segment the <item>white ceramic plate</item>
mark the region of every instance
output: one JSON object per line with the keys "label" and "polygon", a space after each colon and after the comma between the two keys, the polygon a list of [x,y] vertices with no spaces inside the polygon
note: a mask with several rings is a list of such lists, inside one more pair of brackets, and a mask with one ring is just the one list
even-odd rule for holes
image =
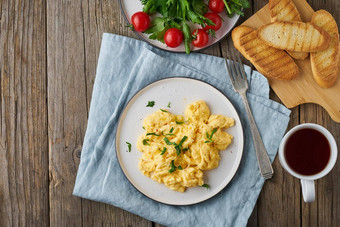
{"label": "white ceramic plate", "polygon": [[[232,104],[220,91],[208,84],[198,80],[186,78],[168,78],[153,83],[140,90],[129,102],[125,108],[120,118],[116,136],[116,152],[119,163],[125,175],[132,185],[147,197],[162,203],[174,205],[186,205],[198,203],[208,199],[220,192],[231,180],[235,174],[239,166],[243,151],[243,132],[241,123],[238,115]],[[161,108],[166,109],[175,114],[183,114],[187,104],[191,103],[198,100],[204,100],[210,108],[212,114],[219,114],[228,116],[235,119],[235,125],[226,131],[233,135],[234,139],[231,145],[225,151],[220,151],[221,158],[218,168],[204,172],[204,182],[210,185],[210,190],[203,187],[188,188],[186,192],[182,193],[168,189],[164,184],[160,184],[145,176],[138,170],[138,163],[142,153],[136,149],[137,139],[139,135],[146,132],[142,128],[143,119],[157,110]],[[146,106],[149,101],[155,101],[155,106],[151,108]],[[128,153],[128,148],[126,142],[130,142],[132,145],[132,151]],[[171,108],[167,108],[168,102],[171,102]]]}
{"label": "white ceramic plate", "polygon": [[[202,48],[198,48],[191,45],[191,51],[198,51],[202,49],[206,48],[222,40],[231,30],[234,26],[238,20],[240,16],[235,14],[231,19],[226,14],[224,10],[223,12],[219,14],[223,20],[221,28],[216,32],[216,37],[214,38],[210,37],[207,46]],[[133,14],[139,11],[142,11],[143,7],[140,0],[120,0],[121,9],[126,20],[131,24],[131,18]],[[139,32],[134,32],[142,39],[150,44],[159,48],[165,50],[173,52],[185,52],[185,48],[183,43],[178,48],[172,48],[168,47],[164,44],[157,40],[152,40],[147,37],[150,35]],[[198,25],[191,26],[191,32],[195,29],[201,27]]]}

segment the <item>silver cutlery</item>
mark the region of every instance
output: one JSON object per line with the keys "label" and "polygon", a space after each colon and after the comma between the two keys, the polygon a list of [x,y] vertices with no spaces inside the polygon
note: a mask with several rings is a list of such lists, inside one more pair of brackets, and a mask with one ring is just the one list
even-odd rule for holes
{"label": "silver cutlery", "polygon": [[246,110],[255,148],[257,159],[261,174],[265,180],[272,178],[274,172],[271,164],[265,147],[257,127],[254,119],[247,99],[246,92],[248,88],[247,76],[244,70],[243,65],[239,56],[234,54],[233,51],[228,50],[229,59],[226,63],[229,75],[231,82],[235,91],[239,93],[243,101]]}

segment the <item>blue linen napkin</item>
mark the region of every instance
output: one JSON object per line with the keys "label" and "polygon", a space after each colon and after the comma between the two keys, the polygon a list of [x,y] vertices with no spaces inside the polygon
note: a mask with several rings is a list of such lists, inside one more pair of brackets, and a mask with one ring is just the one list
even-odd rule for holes
{"label": "blue linen napkin", "polygon": [[[232,88],[227,73],[226,64],[223,58],[193,53],[189,55],[165,52],[148,45],[144,42],[126,37],[110,34],[104,34],[98,62],[97,73],[94,85],[87,129],[84,141],[79,168],[73,194],[80,197],[110,204],[119,207],[149,220],[168,226],[192,226],[196,225],[205,226],[246,226],[264,182],[259,172],[246,112],[240,97]],[[213,85],[226,95],[233,104],[240,116],[244,130],[244,152],[240,166],[234,178],[222,191],[212,198],[199,204],[187,206],[172,206],[159,203],[148,198],[135,189],[125,177],[119,166],[115,151],[115,134],[120,114],[130,98],[139,90],[151,82],[161,79],[176,76],[195,78]],[[290,111],[280,104],[269,99],[269,86],[266,79],[259,73],[245,66],[250,87],[247,95],[254,117],[271,160],[275,157],[281,139],[287,127],[289,120]]]}

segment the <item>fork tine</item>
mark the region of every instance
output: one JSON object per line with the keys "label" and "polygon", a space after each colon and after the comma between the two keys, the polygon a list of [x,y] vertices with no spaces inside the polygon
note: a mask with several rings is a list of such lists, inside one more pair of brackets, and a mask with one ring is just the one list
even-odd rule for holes
{"label": "fork tine", "polygon": [[229,61],[228,58],[226,62],[227,68],[231,82],[233,83],[233,81],[235,81],[234,71],[233,64],[231,62],[231,57],[229,48],[227,48],[227,56],[229,57]]}
{"label": "fork tine", "polygon": [[[239,65],[241,65],[240,61],[237,61],[236,57],[234,52],[232,52],[232,58],[234,62],[235,67],[237,75],[238,75],[242,76],[240,77],[244,79],[242,72],[240,68],[241,66]],[[238,54],[237,56],[239,57]]]}
{"label": "fork tine", "polygon": [[234,64],[236,64],[235,57],[233,51],[229,50],[228,50],[230,58],[230,59],[232,62],[232,63],[230,62],[230,63],[232,70],[232,75],[234,80],[236,80],[237,74],[238,74],[236,65]]}
{"label": "fork tine", "polygon": [[239,55],[237,55],[237,59],[241,69],[241,74],[244,79],[247,79],[246,73],[243,66]]}

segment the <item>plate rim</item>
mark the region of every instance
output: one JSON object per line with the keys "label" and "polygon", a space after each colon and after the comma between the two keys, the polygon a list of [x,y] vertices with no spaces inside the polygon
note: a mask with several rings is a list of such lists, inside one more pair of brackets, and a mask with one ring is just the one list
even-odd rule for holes
{"label": "plate rim", "polygon": [[[233,25],[230,30],[217,41],[207,46],[194,50],[190,50],[190,54],[192,52],[196,52],[196,53],[206,49],[220,43],[220,42],[226,38],[236,25],[239,21],[241,17],[240,15],[237,15],[238,17]],[[133,30],[133,31],[138,37],[138,38],[152,46],[158,48],[158,49],[174,53],[187,53],[184,51],[177,51],[173,49],[170,49],[162,48],[152,43],[147,39],[146,39],[137,32],[138,31]],[[123,7],[122,1],[125,1],[123,0],[118,0],[121,12],[122,13],[126,23],[129,24],[129,20],[128,20],[127,16]],[[243,12],[243,9],[242,10]]]}
{"label": "plate rim", "polygon": [[[119,166],[124,176],[135,189],[140,193],[150,199],[156,202],[167,205],[182,206],[188,206],[204,202],[212,198],[223,191],[229,184],[232,181],[240,167],[244,151],[244,133],[242,123],[239,114],[234,106],[230,101],[226,95],[217,88],[209,83],[199,79],[195,78],[180,76],[173,76],[159,79],[152,82],[148,83],[133,94],[126,104],[121,112],[118,120],[118,124],[115,133],[115,138],[116,140],[114,144],[116,158],[118,161]],[[118,141],[117,137],[123,115],[130,103],[138,94],[151,85],[158,82],[166,80],[171,80],[174,79],[183,79],[197,81],[202,83],[211,87],[221,94],[230,104],[233,108],[237,115],[238,120],[240,124],[241,135],[240,138],[240,145],[241,145],[240,149],[241,153],[240,157],[236,161],[234,165],[237,164],[237,166],[233,171],[232,176],[219,191],[204,199],[196,202],[184,203],[170,203],[159,200],[151,197],[145,193],[139,190],[137,186],[133,182],[133,180],[128,177],[125,172],[118,154],[118,149],[117,149],[119,141]]]}

